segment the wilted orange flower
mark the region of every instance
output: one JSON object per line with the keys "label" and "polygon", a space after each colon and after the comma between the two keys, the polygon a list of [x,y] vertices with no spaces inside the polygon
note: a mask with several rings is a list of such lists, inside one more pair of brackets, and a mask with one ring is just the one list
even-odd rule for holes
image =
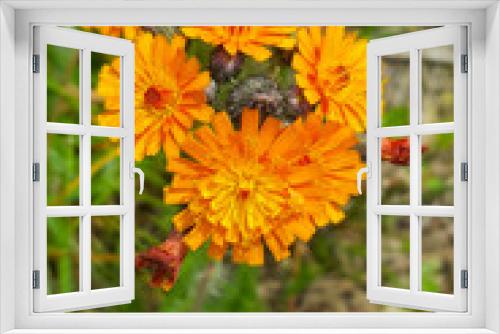
{"label": "wilted orange flower", "polygon": [[[199,62],[194,58],[187,58],[185,51],[185,39],[177,35],[173,37],[170,43],[162,36],[153,36],[149,33],[142,33],[135,41],[135,128],[136,135],[135,152],[135,160],[142,160],[146,155],[156,155],[162,146],[168,157],[176,157],[179,153],[179,146],[183,141],[194,120],[209,121],[213,111],[211,107],[206,104],[205,90],[211,81],[207,71],[201,72]],[[99,125],[110,126],[119,126],[120,95],[119,97],[120,64],[118,58],[109,65],[103,66],[99,75],[97,90],[98,94],[104,98],[106,111],[98,116]]]}
{"label": "wilted orange flower", "polygon": [[409,165],[410,157],[410,146],[408,138],[396,139],[387,138],[383,138],[381,145],[381,159],[384,161],[388,161],[393,164],[406,166]]}
{"label": "wilted orange flower", "polygon": [[323,29],[319,27],[310,27],[299,30],[297,35],[298,51],[293,57],[292,66],[296,71],[296,83],[304,90],[304,94],[310,104],[317,104],[316,110],[324,114],[327,119],[336,121],[349,127],[358,132],[364,131],[366,120],[366,40],[358,39],[354,33],[346,33],[344,27],[331,26]]}
{"label": "wilted orange flower", "polygon": [[286,128],[276,118],[268,117],[259,129],[259,115],[257,110],[243,110],[240,131],[234,130],[227,114],[222,112],[216,114],[210,127],[204,126],[196,130],[182,145],[182,149],[191,158],[176,158],[169,161],[167,168],[174,176],[171,186],[165,188],[165,203],[170,204],[187,204],[186,208],[174,217],[174,225],[178,231],[190,230],[183,240],[192,251],[210,239],[209,255],[220,260],[228,247],[232,249],[233,262],[262,265],[265,243],[277,261],[289,256],[289,246],[298,238],[305,241],[309,240],[318,226],[323,226],[330,222],[339,222],[343,217],[342,209],[351,195],[356,193],[356,172],[360,166],[359,155],[352,147],[357,141],[352,130],[333,123],[324,123],[319,116],[310,115],[305,122],[299,121]]}
{"label": "wilted orange flower", "polygon": [[222,45],[227,52],[233,56],[240,52],[248,55],[259,61],[263,61],[269,58],[272,54],[268,47],[272,46],[285,49],[292,49],[295,45],[295,37],[293,34],[297,28],[295,27],[274,27],[252,26],[209,26],[205,27],[184,27],[180,30],[189,38],[198,38],[212,45]]}
{"label": "wilted orange flower", "polygon": [[[388,161],[393,164],[398,165],[404,166],[408,166],[410,162],[410,141],[408,137],[403,138],[383,138],[381,145],[381,159],[384,161]],[[422,153],[426,152],[428,148],[427,145],[422,145],[421,149]]]}
{"label": "wilted orange flower", "polygon": [[85,31],[94,32],[104,35],[133,40],[143,31],[140,27],[132,26],[84,26],[80,27]]}
{"label": "wilted orange flower", "polygon": [[151,286],[161,288],[166,291],[170,290],[176,281],[177,279],[181,264],[187,252],[187,249],[182,239],[182,235],[176,232],[172,232],[162,244],[149,249],[145,252],[140,254],[136,257],[136,266],[138,270],[147,269],[152,271],[152,277],[150,283]]}

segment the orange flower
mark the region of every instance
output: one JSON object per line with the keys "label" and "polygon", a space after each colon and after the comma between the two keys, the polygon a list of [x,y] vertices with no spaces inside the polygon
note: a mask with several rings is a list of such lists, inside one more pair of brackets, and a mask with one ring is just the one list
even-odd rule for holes
{"label": "orange flower", "polygon": [[198,38],[212,45],[222,45],[227,52],[233,56],[240,52],[248,55],[259,61],[263,61],[269,58],[273,53],[265,46],[272,46],[285,49],[292,49],[295,45],[295,38],[293,35],[297,28],[293,27],[272,27],[250,26],[211,26],[207,27],[185,27],[180,30],[189,38]]}
{"label": "orange flower", "polygon": [[[135,57],[135,128],[136,132],[135,159],[142,160],[145,156],[157,154],[162,146],[168,157],[176,157],[179,153],[179,146],[183,141],[188,131],[192,127],[194,120],[209,121],[213,111],[211,107],[206,104],[205,90],[211,81],[207,71],[200,72],[200,65],[195,58],[187,58],[185,51],[185,39],[180,36],[174,36],[170,43],[162,36],[153,36],[149,33],[142,33],[135,41],[136,48]],[[99,77],[97,91],[100,96],[104,97],[106,111],[98,116],[98,124],[106,126],[117,126],[119,122],[120,98],[119,93],[120,67],[119,58],[110,64],[102,67]]]}
{"label": "orange flower", "polygon": [[297,37],[298,43],[298,51],[293,57],[292,66],[296,71],[296,83],[302,88],[309,103],[317,104],[316,110],[325,115],[327,119],[336,121],[347,126],[358,132],[364,131],[366,119],[366,40],[358,39],[354,33],[345,33],[345,28],[332,26],[324,28],[318,27],[310,27],[299,30]]}
{"label": "orange flower", "polygon": [[302,220],[309,220],[317,226],[323,226],[329,223],[338,223],[344,219],[343,207],[347,204],[350,197],[357,194],[356,181],[356,173],[363,165],[360,159],[359,153],[355,148],[357,139],[352,129],[335,122],[323,122],[322,117],[316,114],[310,114],[304,122],[300,118],[285,131],[298,133],[297,137],[301,145],[297,148],[289,151],[284,157],[290,163],[290,174],[286,176],[291,187],[303,200],[303,207],[299,212],[302,216]]}
{"label": "orange flower", "polygon": [[259,111],[245,109],[242,114],[241,131],[234,130],[227,114],[223,112],[215,114],[211,127],[205,126],[198,129],[186,139],[181,148],[191,157],[171,159],[166,167],[174,176],[171,186],[165,188],[165,203],[170,204],[187,204],[186,208],[174,217],[174,225],[178,231],[190,230],[184,239],[188,247],[194,250],[210,239],[209,255],[217,259],[221,259],[227,248],[232,247],[233,262],[257,265],[263,264],[264,242],[277,260],[288,257],[290,246],[297,238],[308,241],[318,227],[331,222],[339,222],[343,217],[342,207],[356,191],[356,172],[360,166],[359,155],[353,148],[357,140],[351,130],[333,123],[323,123],[319,116],[310,115],[305,122],[299,121],[285,129],[280,121],[269,116],[259,129]]}
{"label": "orange flower", "polygon": [[133,41],[142,31],[140,27],[130,26],[84,26],[81,27],[84,31],[95,32],[99,34],[115,37],[128,39]]}
{"label": "orange flower", "polygon": [[182,235],[173,231],[163,243],[158,246],[150,248],[145,252],[138,255],[136,259],[136,266],[138,270],[147,269],[152,270],[152,277],[150,283],[151,286],[161,288],[166,291],[170,290],[176,281],[177,279],[181,264],[187,252],[187,249],[182,240]]}
{"label": "orange flower", "polygon": [[[408,137],[402,138],[383,138],[381,145],[381,159],[384,161],[388,161],[393,164],[403,166],[408,166],[410,163],[410,141]],[[428,148],[428,145],[422,145],[421,150],[422,153],[426,152]]]}

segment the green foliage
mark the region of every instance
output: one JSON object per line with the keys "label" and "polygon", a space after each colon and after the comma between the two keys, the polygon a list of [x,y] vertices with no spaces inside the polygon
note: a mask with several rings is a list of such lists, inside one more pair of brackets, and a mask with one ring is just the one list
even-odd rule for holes
{"label": "green foliage", "polygon": [[198,39],[190,39],[187,44],[186,52],[189,57],[195,57],[199,62],[202,70],[208,70],[210,63],[210,56],[214,48],[210,45],[205,43]]}
{"label": "green foliage", "polygon": [[440,275],[440,263],[437,259],[433,261],[426,261],[422,263],[422,290],[429,292],[442,292],[440,283],[437,279]]}
{"label": "green foliage", "polygon": [[79,223],[78,218],[49,218],[47,221],[47,235],[49,260],[47,264],[50,273],[47,288],[49,294],[64,293],[78,291],[78,279],[79,275],[78,268],[78,235]]}
{"label": "green foliage", "polygon": [[311,283],[321,272],[320,268],[316,262],[301,259],[297,269],[297,273],[291,277],[286,286],[285,291],[285,296],[290,297],[299,295],[305,292],[308,287]]}
{"label": "green foliage", "polygon": [[384,112],[382,116],[382,127],[396,126],[405,125],[409,125],[410,113],[409,109],[405,106],[398,106]]}
{"label": "green foliage", "polygon": [[164,293],[164,297],[161,306],[161,311],[189,312],[190,311],[201,311],[201,300],[204,296],[202,291],[200,289],[205,282],[209,279],[204,272],[204,269],[208,266],[207,248],[207,244],[196,251],[192,252],[189,252],[184,261],[180,271],[178,280],[172,289],[168,293]]}
{"label": "green foliage", "polygon": [[220,111],[225,111],[226,109],[227,101],[231,93],[236,85],[235,84],[236,80],[232,81],[218,84],[217,90],[215,94],[215,96],[212,102],[212,105],[215,110]]}
{"label": "green foliage", "polygon": [[[203,307],[205,311],[226,312],[254,312],[265,311],[265,307],[257,293],[258,284],[261,273],[260,268],[243,265],[231,266],[228,273],[229,278],[223,281],[217,292],[211,294]],[[220,265],[213,268],[221,268],[218,270],[223,270]]]}

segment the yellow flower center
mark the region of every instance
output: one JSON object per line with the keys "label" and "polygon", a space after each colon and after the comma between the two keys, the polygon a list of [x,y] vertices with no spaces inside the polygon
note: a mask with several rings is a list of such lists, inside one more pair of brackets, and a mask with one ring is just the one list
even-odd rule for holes
{"label": "yellow flower center", "polygon": [[244,201],[248,199],[252,193],[252,192],[257,190],[257,186],[255,180],[246,177],[242,177],[238,182],[237,188],[238,190],[238,197],[242,200]]}
{"label": "yellow flower center", "polygon": [[213,212],[212,223],[217,224],[240,235],[243,243],[253,241],[255,237],[252,231],[268,229],[269,219],[277,216],[281,210],[281,206],[283,202],[282,193],[285,189],[282,182],[262,169],[258,164],[240,161],[219,171],[202,186],[201,193],[204,199],[210,201],[210,208]]}

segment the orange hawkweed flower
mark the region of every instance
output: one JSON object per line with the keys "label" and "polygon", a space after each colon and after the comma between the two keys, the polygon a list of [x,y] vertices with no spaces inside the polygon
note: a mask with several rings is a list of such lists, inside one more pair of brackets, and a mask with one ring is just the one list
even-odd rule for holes
{"label": "orange hawkweed flower", "polygon": [[[194,58],[187,58],[185,51],[185,39],[177,35],[173,37],[170,43],[161,35],[153,36],[149,33],[142,33],[135,41],[135,124],[136,137],[135,150],[135,160],[142,160],[145,156],[157,154],[162,147],[168,157],[178,156],[180,146],[193,124],[194,120],[209,121],[213,111],[211,107],[206,104],[205,90],[211,81],[207,71],[200,72],[199,62]],[[97,93],[103,97],[106,111],[98,116],[98,124],[106,126],[119,126],[120,97],[119,93],[120,67],[119,58],[110,64],[102,67],[98,80]]]}
{"label": "orange hawkweed flower", "polygon": [[184,238],[186,245],[193,251],[210,239],[209,255],[217,259],[221,259],[226,250],[231,246],[233,262],[260,265],[264,262],[264,243],[278,262],[289,255],[289,247],[298,238],[307,242],[318,227],[331,222],[339,222],[343,217],[342,207],[356,191],[356,172],[360,166],[359,155],[352,147],[357,143],[353,131],[333,123],[324,123],[319,116],[310,115],[305,122],[299,120],[285,129],[280,121],[269,116],[259,129],[259,111],[246,109],[242,114],[241,131],[235,131],[226,112],[215,113],[211,126],[204,126],[196,130],[182,145],[182,149],[190,158],[169,159],[167,170],[174,173],[172,184],[163,191],[166,204],[187,204],[186,208],[174,217],[173,223],[178,231],[189,231]]}
{"label": "orange hawkweed flower", "polygon": [[274,27],[252,26],[209,26],[207,27],[184,27],[180,30],[188,37],[201,39],[207,43],[218,46],[222,45],[227,52],[233,56],[240,52],[248,55],[259,61],[263,61],[269,58],[273,53],[266,47],[271,46],[286,49],[292,49],[295,45],[295,36],[293,35],[297,28],[295,27]]}
{"label": "orange hawkweed flower", "polygon": [[329,223],[339,223],[345,218],[343,209],[352,195],[357,195],[356,180],[356,173],[363,165],[360,159],[359,153],[354,147],[358,142],[353,130],[336,122],[323,122],[322,117],[316,114],[310,114],[304,122],[300,118],[286,130],[297,133],[298,141],[302,144],[290,151],[284,158],[289,161],[289,173],[286,177],[291,187],[303,200],[303,205],[299,212],[302,216],[302,225],[307,221],[316,226],[323,226]]}
{"label": "orange hawkweed flower", "polygon": [[327,119],[336,121],[349,127],[358,132],[364,131],[366,119],[366,40],[358,39],[355,34],[346,32],[344,27],[333,26],[324,28],[318,27],[310,27],[299,30],[297,36],[298,52],[293,55],[292,66],[296,71],[296,81],[298,86],[302,88],[309,103],[316,104],[316,110],[325,115]]}
{"label": "orange hawkweed flower", "polygon": [[104,35],[132,40],[134,40],[142,31],[141,27],[131,26],[83,26],[81,27],[84,31],[95,32]]}

